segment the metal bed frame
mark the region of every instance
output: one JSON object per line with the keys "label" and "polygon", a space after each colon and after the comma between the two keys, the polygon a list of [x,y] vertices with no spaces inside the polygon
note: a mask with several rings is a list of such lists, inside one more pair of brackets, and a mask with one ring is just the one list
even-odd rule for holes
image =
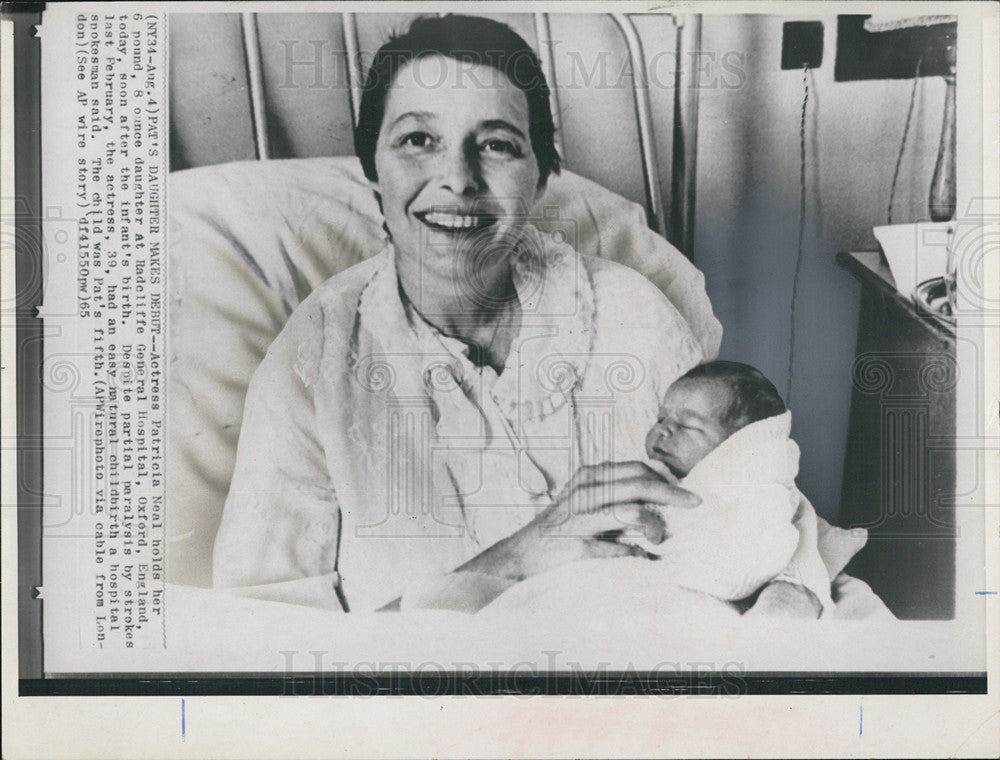
{"label": "metal bed frame", "polygon": [[[608,14],[616,24],[625,42],[631,70],[646,204],[647,221],[651,229],[664,236],[690,257],[692,253],[695,186],[698,107],[696,80],[698,68],[686,64],[686,52],[700,49],[701,19],[700,14],[668,14],[674,23],[676,38],[677,67],[674,80],[673,147],[669,210],[665,208],[660,183],[643,48],[633,21],[628,14]],[[241,21],[247,68],[255,154],[260,161],[270,158],[262,67],[256,13],[241,13]],[[356,124],[362,86],[356,13],[342,13],[343,44],[346,55],[352,118]],[[550,88],[551,107],[559,141],[560,113],[548,13],[536,13],[533,18],[541,64]]]}

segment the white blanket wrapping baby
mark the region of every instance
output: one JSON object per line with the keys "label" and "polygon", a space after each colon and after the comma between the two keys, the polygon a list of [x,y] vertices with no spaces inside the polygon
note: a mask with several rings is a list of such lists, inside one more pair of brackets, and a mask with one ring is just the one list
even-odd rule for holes
{"label": "white blanket wrapping baby", "polygon": [[[729,437],[694,467],[680,485],[701,496],[702,504],[695,508],[667,507],[661,509],[668,538],[660,545],[644,544],[644,548],[661,556],[656,562],[640,558],[588,560],[572,563],[528,579],[500,595],[488,608],[493,610],[570,612],[582,604],[638,607],[651,612],[680,604],[689,612],[707,613],[736,614],[732,605],[719,605],[718,600],[734,601],[748,597],[784,570],[796,552],[811,554],[822,568],[816,543],[815,516],[809,508],[810,525],[803,531],[796,514],[803,500],[793,481],[798,472],[799,448],[790,438],[791,414],[787,413],[746,426]],[[825,610],[831,604],[827,594],[821,602]]]}

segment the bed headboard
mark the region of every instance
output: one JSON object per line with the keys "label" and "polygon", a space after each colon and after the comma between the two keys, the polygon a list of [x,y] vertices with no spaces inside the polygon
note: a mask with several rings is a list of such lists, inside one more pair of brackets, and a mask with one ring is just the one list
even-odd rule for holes
{"label": "bed headboard", "polygon": [[[266,13],[170,15],[171,170],[238,160],[353,154],[352,131],[366,62],[390,34],[405,27],[414,14],[329,13],[314,14]],[[549,81],[559,149],[566,166],[645,206],[649,225],[690,257],[692,252],[697,132],[697,84],[701,18],[699,14],[484,14],[510,25],[535,47]]]}

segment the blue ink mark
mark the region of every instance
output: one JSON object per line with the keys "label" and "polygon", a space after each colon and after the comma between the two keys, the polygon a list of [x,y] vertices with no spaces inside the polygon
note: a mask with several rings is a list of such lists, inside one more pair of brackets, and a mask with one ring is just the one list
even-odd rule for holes
{"label": "blue ink mark", "polygon": [[859,718],[859,736],[863,735],[863,696],[860,703]]}
{"label": "blue ink mark", "polygon": [[185,701],[182,697],[181,723],[182,735],[182,742],[186,740],[186,736],[185,705]]}
{"label": "blue ink mark", "polygon": [[999,593],[996,591],[976,591],[975,594],[978,595],[996,595]]}

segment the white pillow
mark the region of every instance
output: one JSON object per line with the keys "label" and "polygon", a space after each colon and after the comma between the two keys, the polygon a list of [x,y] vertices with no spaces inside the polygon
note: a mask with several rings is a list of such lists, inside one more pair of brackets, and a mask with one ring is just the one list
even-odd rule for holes
{"label": "white pillow", "polygon": [[[170,582],[210,586],[211,550],[232,473],[246,390],[253,371],[294,308],[320,282],[383,249],[382,220],[373,194],[353,156],[223,164],[178,172],[170,175],[168,202],[170,226],[168,272],[169,291],[168,500],[168,570]],[[561,231],[581,253],[612,259],[637,269],[661,289],[686,318],[710,357],[717,355],[722,332],[705,294],[703,277],[683,255],[647,227],[641,207],[577,175],[565,172],[553,177],[535,212],[538,227],[550,232]]]}

